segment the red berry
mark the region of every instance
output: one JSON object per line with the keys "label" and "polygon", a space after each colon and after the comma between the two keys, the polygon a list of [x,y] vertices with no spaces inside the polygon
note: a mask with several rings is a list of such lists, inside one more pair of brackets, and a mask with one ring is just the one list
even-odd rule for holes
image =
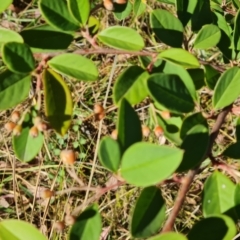
{"label": "red berry", "polygon": [[162,127],[158,126],[156,126],[154,130],[154,133],[156,137],[160,137],[163,133],[164,132]]}
{"label": "red berry", "polygon": [[7,131],[12,132],[16,125],[16,124],[10,121],[11,122],[7,122],[4,126],[4,127]]}

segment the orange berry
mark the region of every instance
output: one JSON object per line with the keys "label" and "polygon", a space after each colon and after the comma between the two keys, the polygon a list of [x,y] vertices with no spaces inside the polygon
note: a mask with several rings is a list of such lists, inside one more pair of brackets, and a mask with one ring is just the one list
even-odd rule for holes
{"label": "orange berry", "polygon": [[163,111],[162,110],[161,115],[164,119],[169,119],[171,116],[169,111]]}
{"label": "orange berry", "polygon": [[112,139],[117,140],[118,134],[116,129],[112,131],[111,135]]}
{"label": "orange berry", "polygon": [[63,163],[66,164],[74,164],[75,160],[76,160],[76,156],[74,151],[72,150],[62,150],[60,154],[60,157]]}
{"label": "orange berry", "polygon": [[116,2],[118,4],[124,4],[128,1],[126,0],[114,0],[114,2]]}
{"label": "orange berry", "polygon": [[70,215],[66,215],[64,220],[66,225],[69,225],[67,226],[72,225],[76,222],[76,218],[74,216]]}
{"label": "orange berry", "polygon": [[154,130],[154,133],[156,137],[160,137],[163,133],[163,128],[159,126],[156,126]]}
{"label": "orange berry", "polygon": [[60,233],[61,232],[64,230],[65,226],[64,222],[62,221],[57,221],[59,222],[55,222],[53,226],[53,227],[56,231]]}
{"label": "orange berry", "polygon": [[20,135],[22,130],[22,126],[20,125],[16,125],[13,130],[13,135],[15,136],[19,136]]}
{"label": "orange berry", "polygon": [[38,128],[35,126],[34,126],[30,129],[29,133],[31,137],[36,138],[37,137],[39,132],[38,133]]}
{"label": "orange berry", "polygon": [[102,120],[105,116],[105,115],[104,111],[103,113],[95,114],[95,120],[98,121]]}
{"label": "orange berry", "polygon": [[11,122],[7,122],[4,126],[4,127],[7,131],[12,132],[16,125],[16,124],[10,121]]}
{"label": "orange berry", "polygon": [[46,189],[42,191],[41,194],[41,198],[45,199],[50,198],[53,196],[54,196],[54,192],[49,189]]}
{"label": "orange berry", "polygon": [[46,123],[42,122],[39,122],[39,123],[35,125],[38,130],[42,132],[47,130],[47,128],[48,128]]}
{"label": "orange berry", "polygon": [[103,0],[103,5],[105,8],[106,9],[110,11],[113,11],[114,10],[114,6],[112,1],[110,0]]}
{"label": "orange berry", "polygon": [[95,114],[100,114],[104,112],[104,109],[102,105],[98,103],[94,105],[94,109],[93,110]]}
{"label": "orange berry", "polygon": [[149,137],[150,131],[149,127],[146,126],[142,126],[142,135],[145,137]]}
{"label": "orange berry", "polygon": [[20,112],[19,111],[15,111],[11,114],[11,118],[12,122],[16,123],[17,122],[19,121],[20,117]]}

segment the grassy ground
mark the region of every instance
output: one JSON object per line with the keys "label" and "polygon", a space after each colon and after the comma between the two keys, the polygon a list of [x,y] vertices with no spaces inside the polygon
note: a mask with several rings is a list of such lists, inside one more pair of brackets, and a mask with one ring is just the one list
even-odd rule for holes
{"label": "grassy ground", "polygon": [[[68,213],[79,214],[84,207],[94,202],[98,202],[103,222],[103,239],[130,239],[129,228],[129,215],[140,192],[139,188],[126,185],[121,186],[98,197],[95,196],[96,188],[112,185],[116,180],[111,174],[102,167],[97,158],[96,152],[101,136],[110,135],[116,126],[117,116],[117,110],[112,101],[112,86],[121,70],[138,59],[111,55],[106,56],[101,55],[94,58],[100,73],[99,81],[91,83],[79,82],[69,79],[65,79],[71,90],[74,103],[74,114],[71,128],[64,137],[60,137],[51,131],[46,132],[44,145],[41,151],[35,159],[28,163],[20,162],[15,156],[12,148],[11,135],[2,129],[4,124],[8,121],[13,110],[18,110],[22,112],[29,107],[30,102],[27,100],[13,109],[0,112],[0,220],[9,219],[21,219],[34,224],[50,239],[67,239],[68,226],[63,232],[59,232],[54,229],[55,223],[63,220]],[[201,195],[204,181],[213,170],[209,166],[195,180],[189,192],[184,206],[175,224],[175,230],[184,233],[188,232],[192,225],[202,217],[201,208]],[[38,24],[39,16],[36,1],[30,1],[26,8],[18,14],[8,11],[2,15],[0,22],[1,26],[20,31],[25,26]],[[168,207],[167,216],[173,205],[175,197],[179,187],[177,183],[161,185],[163,195]],[[61,149],[72,148],[77,152],[77,162],[73,168],[67,168],[61,163],[59,154]],[[234,121],[230,117],[228,123],[218,138],[219,144],[215,151],[220,150],[233,139],[232,128]],[[147,125],[153,130],[155,124],[146,107],[150,104],[146,101],[136,107],[136,108],[143,125]],[[101,24],[106,25],[121,24],[126,25],[126,23],[114,20],[112,13],[100,10],[96,14],[101,20]],[[97,121],[93,116],[93,107],[95,103],[103,103],[107,113],[103,121]],[[209,104],[210,93],[203,90],[198,94],[204,99],[203,108],[206,113],[210,112]],[[57,194],[50,199],[43,199],[41,195],[44,189],[51,189]],[[152,132],[146,141],[159,143],[159,139]],[[137,24],[143,27],[146,26],[144,17]],[[79,178],[84,184],[83,190],[79,192]],[[81,47],[88,47],[85,41]],[[13,10],[18,11],[16,5]],[[75,49],[77,44],[71,47]]]}

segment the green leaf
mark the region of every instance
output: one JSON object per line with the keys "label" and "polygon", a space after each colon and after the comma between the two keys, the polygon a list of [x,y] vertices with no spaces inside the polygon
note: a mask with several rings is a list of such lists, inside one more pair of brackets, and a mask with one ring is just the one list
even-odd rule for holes
{"label": "green leaf", "polygon": [[203,116],[201,112],[197,112],[190,115],[185,118],[182,123],[180,134],[181,139],[184,139],[187,135],[187,133],[190,129],[199,124],[203,125],[207,127],[208,125],[206,120]]}
{"label": "green leaf", "polygon": [[159,230],[165,218],[165,214],[166,208],[165,202],[161,194],[161,190],[157,187],[151,186],[142,190],[141,194],[137,200],[132,216],[131,224],[131,228],[130,230],[133,237],[138,238],[145,238],[157,233]]}
{"label": "green leaf", "polygon": [[76,220],[76,221],[72,227],[69,234],[69,240],[95,240],[99,240],[100,238],[102,227],[101,216],[99,212],[98,208],[96,204],[94,204],[83,211],[80,215]]}
{"label": "green leaf", "polygon": [[175,145],[179,146],[182,142],[181,138],[180,137],[180,128],[182,124],[182,120],[181,116],[173,116],[169,119],[165,119],[160,115],[158,115],[157,118],[158,123],[163,129],[164,135],[169,141],[174,143]]}
{"label": "green leaf", "polygon": [[[53,51],[58,50],[65,50],[70,44],[73,40],[73,35],[62,32],[53,27],[49,25],[41,25],[39,26],[25,29],[19,33],[24,38],[24,42],[30,46],[34,52],[42,52],[45,50],[49,51],[49,50]],[[61,41],[58,40],[61,39]]]}
{"label": "green leaf", "polygon": [[200,68],[196,68],[192,69],[187,69],[187,71],[191,77],[195,86],[196,90],[198,90],[202,88],[205,84],[204,79],[204,70]]}
{"label": "green leaf", "polygon": [[100,25],[100,23],[98,19],[96,17],[90,16],[88,20],[88,26],[90,34],[94,35],[98,30]]}
{"label": "green leaf", "polygon": [[[130,1],[127,1],[126,7],[125,7],[123,11],[119,11],[118,13],[116,6],[117,4],[114,3],[115,7],[114,8],[114,12],[113,12],[115,17],[120,21],[123,20],[128,17],[131,13],[132,9],[132,5]],[[119,4],[120,6],[125,4]]]}
{"label": "green leaf", "polygon": [[140,16],[145,12],[146,8],[146,3],[142,0],[135,0],[133,6],[133,10],[135,17],[139,17]]}
{"label": "green leaf", "polygon": [[221,14],[217,12],[214,12],[214,14],[216,17],[215,24],[223,31],[224,31],[227,36],[230,36],[231,34],[231,28],[228,24],[224,16],[224,15]]}
{"label": "green leaf", "polygon": [[0,13],[1,13],[8,8],[13,1],[14,0],[3,0],[5,1],[1,1],[0,4]]}
{"label": "green leaf", "polygon": [[2,45],[2,58],[7,67],[12,71],[18,73],[29,73],[34,70],[35,66],[35,62],[34,58],[30,49],[27,45],[23,43],[13,42],[8,42]]}
{"label": "green leaf", "polygon": [[148,72],[138,66],[131,66],[125,70],[118,78],[115,84],[114,83],[113,93],[113,97],[115,104],[119,104],[122,99],[126,98],[130,104],[136,104],[140,102],[148,95],[147,86],[147,80],[149,76]]}
{"label": "green leaf", "polygon": [[176,0],[176,2],[177,14],[179,19],[182,23],[184,27],[185,27],[191,18],[195,8],[197,4],[197,1],[195,0],[188,1],[184,0]]}
{"label": "green leaf", "polygon": [[236,228],[235,224],[231,218],[227,216],[223,215],[215,215],[204,219],[203,219],[196,223],[190,231],[187,237],[188,239],[189,240],[202,240],[204,236],[204,240],[229,240],[233,239],[236,233]]}
{"label": "green leaf", "polygon": [[99,159],[102,165],[106,168],[113,172],[117,172],[118,169],[120,164],[121,159],[121,155],[120,148],[118,142],[107,136],[101,139],[98,152]]}
{"label": "green leaf", "polygon": [[2,44],[9,42],[14,42],[12,41],[16,42],[23,43],[23,38],[16,32],[8,29],[2,28],[0,28],[0,46],[1,48]]}
{"label": "green leaf", "polygon": [[204,185],[203,208],[203,213],[205,217],[215,214],[226,214],[234,216],[234,205],[235,207],[234,198],[235,186],[231,180],[223,174],[217,171],[215,171],[206,181]]}
{"label": "green leaf", "polygon": [[187,238],[183,235],[179,233],[171,232],[166,232],[168,233],[164,233],[153,237],[147,240],[187,240]]}
{"label": "green leaf", "polygon": [[0,100],[1,98],[0,105],[0,110],[3,110],[8,109],[15,106],[20,103],[27,98],[28,95],[30,90],[31,82],[31,75],[13,73],[8,70],[6,70],[0,73]]}
{"label": "green leaf", "polygon": [[182,161],[177,171],[182,172],[191,169],[195,167],[203,161],[208,149],[209,143],[209,135],[208,128],[204,125],[198,124],[194,126],[187,132],[182,144],[180,148],[184,150],[184,153]]}
{"label": "green leaf", "polygon": [[212,90],[214,89],[221,74],[215,69],[210,65],[204,65],[205,75],[205,81],[209,89],[210,88]]}
{"label": "green leaf", "polygon": [[126,27],[116,26],[112,26],[114,27],[109,27],[105,29],[97,35],[97,36],[100,41],[106,45],[114,48],[123,50],[136,51],[142,50],[144,47],[144,42],[142,37],[134,30],[130,28]]}
{"label": "green leaf", "polygon": [[234,27],[233,36],[233,45],[235,50],[240,50],[240,10],[238,10],[237,15],[235,17]]}
{"label": "green leaf", "polygon": [[34,235],[34,240],[46,240],[46,238],[31,224],[23,221],[17,220],[9,219],[0,222],[0,232],[1,240],[32,240]]}
{"label": "green leaf", "polygon": [[44,91],[45,113],[49,120],[50,124],[56,132],[63,136],[67,131],[71,123],[72,113],[73,109],[73,105],[70,91],[67,85],[59,74],[50,69],[43,70],[42,80],[43,78]]}
{"label": "green leaf", "polygon": [[171,48],[161,52],[158,56],[158,57],[169,61],[180,65],[187,68],[196,68],[200,67],[200,65],[196,57],[191,54],[187,51],[179,48]]}
{"label": "green leaf", "polygon": [[22,130],[20,135],[18,136],[13,136],[13,137],[12,141],[15,154],[20,160],[24,162],[28,162],[32,160],[40,151],[42,147],[44,139],[44,138],[41,132],[39,132],[37,137],[32,137],[29,132],[32,126],[32,120],[29,116],[29,114],[27,114],[24,121],[22,125]]}
{"label": "green leaf", "polygon": [[76,20],[81,24],[84,25],[87,23],[89,17],[90,11],[90,1],[88,0],[68,0],[68,8],[70,12],[75,19]]}
{"label": "green leaf", "polygon": [[65,75],[75,78],[79,80],[88,81],[93,81],[97,80],[98,76],[98,72],[97,68],[92,61],[80,55],[72,53],[67,53],[56,56],[49,61],[48,62],[49,66],[55,70]]}
{"label": "green leaf", "polygon": [[229,105],[234,102],[239,95],[240,93],[240,88],[238,88],[238,87],[240,83],[240,71],[238,67],[232,67],[223,73],[222,75],[219,79],[216,85],[214,90],[213,101],[213,105],[216,110],[219,109],[223,108]]}
{"label": "green leaf", "polygon": [[166,74],[160,73],[158,74],[154,74],[150,76],[147,83],[148,87],[149,93],[153,99],[171,111],[177,113],[186,113],[192,111],[194,107],[194,103],[192,98],[189,92],[182,81],[181,80],[178,76],[179,75],[170,74]]}
{"label": "green leaf", "polygon": [[221,36],[221,32],[219,28],[216,26],[212,24],[208,24],[210,25],[204,25],[198,33],[193,45],[195,49],[205,49],[213,47],[217,45],[220,40]]}
{"label": "green leaf", "polygon": [[150,14],[150,25],[152,29],[156,35],[160,40],[161,41],[166,44],[173,47],[181,47],[183,40],[183,30],[184,30],[181,22],[169,12],[167,10],[157,9],[158,10],[153,10]]}
{"label": "green leaf", "polygon": [[197,2],[197,4],[194,10],[193,15],[191,20],[192,24],[191,23],[192,29],[192,31],[199,31],[202,27],[203,26],[207,24],[211,24],[213,21],[212,13],[211,11],[210,4],[210,0],[190,0]]}
{"label": "green leaf", "polygon": [[51,1],[47,0],[40,0],[39,3],[39,8],[47,23],[58,29],[65,31],[75,31],[79,29],[78,23],[77,23],[68,10],[67,6],[66,1],[58,0]]}
{"label": "green leaf", "polygon": [[238,219],[240,219],[240,184],[238,183],[235,188],[234,198],[235,208],[235,209]]}
{"label": "green leaf", "polygon": [[126,99],[122,99],[119,109],[118,116],[118,126],[117,124],[118,139],[119,145],[120,143],[121,153],[122,153],[129,147],[133,144],[142,140],[142,135],[141,124],[137,114]]}
{"label": "green leaf", "polygon": [[127,149],[122,158],[121,173],[122,176],[127,182],[136,186],[146,187],[147,186],[154,185],[164,180],[173,174],[179,165],[181,161],[183,156],[183,152],[182,150],[166,146],[160,146],[149,143],[142,142],[135,144],[128,149]]}
{"label": "green leaf", "polygon": [[240,2],[237,0],[232,0],[232,2],[235,8],[238,9],[240,8]]}

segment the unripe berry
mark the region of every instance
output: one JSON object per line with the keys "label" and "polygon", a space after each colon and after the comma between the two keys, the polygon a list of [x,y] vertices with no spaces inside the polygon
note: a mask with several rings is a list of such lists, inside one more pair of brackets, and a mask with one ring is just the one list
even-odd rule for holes
{"label": "unripe berry", "polygon": [[30,129],[29,133],[31,137],[36,138],[37,137],[39,132],[38,133],[38,128],[35,126],[34,126]]}
{"label": "unripe berry", "polygon": [[4,127],[7,131],[12,132],[16,125],[16,124],[10,121],[11,122],[7,122],[4,126]]}
{"label": "unripe berry", "polygon": [[69,225],[73,225],[76,221],[76,218],[74,216],[67,214],[69,215],[66,215],[64,220],[66,225],[71,226]]}
{"label": "unripe berry", "polygon": [[156,126],[154,130],[154,133],[156,137],[160,137],[163,133],[163,128],[159,126]]}
{"label": "unripe berry", "polygon": [[171,116],[169,111],[163,111],[162,110],[161,115],[164,119],[169,119]]}
{"label": "unripe berry", "polygon": [[145,137],[149,137],[150,131],[149,127],[146,126],[142,126],[142,135]]}
{"label": "unripe berry", "polygon": [[74,164],[75,160],[76,160],[76,156],[74,151],[72,150],[62,150],[60,154],[60,157],[63,163],[66,164]]}
{"label": "unripe berry", "polygon": [[59,222],[55,222],[53,226],[53,227],[56,231],[60,233],[61,232],[64,230],[65,226],[64,222],[62,221],[57,221]]}
{"label": "unripe berry", "polygon": [[11,118],[12,122],[17,123],[19,121],[20,117],[20,112],[18,111],[14,111],[11,116]]}
{"label": "unripe berry", "polygon": [[116,129],[114,129],[111,134],[112,139],[117,140],[118,134]]}
{"label": "unripe berry", "polygon": [[20,135],[22,130],[22,126],[20,125],[16,125],[13,130],[13,135],[15,136],[19,136]]}
{"label": "unripe berry", "polygon": [[49,189],[46,189],[42,191],[41,194],[41,198],[45,199],[50,198],[53,196],[54,196],[54,192]]}

